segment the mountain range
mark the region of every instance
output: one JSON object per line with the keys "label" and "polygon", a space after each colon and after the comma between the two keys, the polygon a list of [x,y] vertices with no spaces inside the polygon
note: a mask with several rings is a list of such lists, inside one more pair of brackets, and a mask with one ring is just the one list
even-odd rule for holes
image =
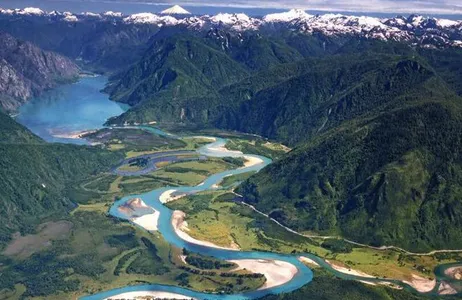
{"label": "mountain range", "polygon": [[83,22],[108,22],[115,26],[123,24],[132,24],[136,25],[147,24],[162,27],[180,26],[190,30],[207,31],[213,28],[223,29],[235,32],[262,31],[277,33],[283,31],[299,32],[307,35],[322,34],[329,36],[339,36],[348,35],[390,41],[401,41],[426,47],[462,47],[462,21],[412,15],[407,17],[399,16],[392,18],[379,18],[364,16],[355,16],[336,14],[311,15],[302,10],[293,10],[283,13],[270,14],[262,17],[251,17],[244,14],[224,14],[196,16],[188,16],[180,6],[170,12],[155,14],[150,12],[127,15],[110,11],[103,13],[93,13],[89,12],[78,14],[54,11],[46,12],[37,8],[13,9],[0,9],[0,18],[13,19],[18,16],[22,18],[38,19],[43,22],[52,23],[66,22],[71,26]]}
{"label": "mountain range", "polygon": [[[156,121],[159,125],[180,124],[197,128],[216,128],[246,132],[286,143],[295,149],[240,185],[238,191],[246,201],[285,225],[297,230],[344,237],[372,245],[395,245],[414,251],[461,248],[462,207],[460,200],[462,149],[461,133],[462,73],[461,22],[415,16],[383,19],[337,15],[310,15],[298,10],[256,18],[243,15],[190,16],[141,14],[127,16],[114,12],[76,14],[44,11],[29,8],[22,10],[0,10],[0,29],[17,38],[33,43],[47,51],[54,51],[76,62],[81,67],[110,74],[109,82],[104,91],[114,100],[131,105],[128,111],[109,120],[108,124],[136,124]],[[20,129],[13,136],[28,137]]]}

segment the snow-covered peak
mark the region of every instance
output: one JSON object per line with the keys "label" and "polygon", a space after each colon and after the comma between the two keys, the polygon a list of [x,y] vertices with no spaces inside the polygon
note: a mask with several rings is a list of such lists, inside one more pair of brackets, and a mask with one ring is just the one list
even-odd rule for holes
{"label": "snow-covered peak", "polygon": [[101,16],[101,15],[96,13],[90,12],[83,12],[82,15],[87,17],[100,18]]}
{"label": "snow-covered peak", "polygon": [[358,17],[354,17],[349,20],[357,23],[357,24],[361,26],[370,28],[375,27],[387,27],[377,18],[376,18],[365,16],[362,16]]}
{"label": "snow-covered peak", "polygon": [[388,26],[401,27],[406,25],[407,23],[407,19],[401,16],[398,16],[398,17],[387,19],[385,19],[381,20],[382,23],[388,25]]}
{"label": "snow-covered peak", "polygon": [[13,11],[9,9],[4,9],[0,7],[0,13],[3,14],[11,14]]}
{"label": "snow-covered peak", "polygon": [[409,23],[415,27],[419,27],[423,22],[425,20],[423,16],[419,15],[411,15],[409,18]]}
{"label": "snow-covered peak", "polygon": [[38,8],[29,7],[22,9],[0,9],[0,15],[5,18],[14,17],[48,18],[49,22],[82,22],[88,21],[111,22],[115,27],[122,21],[127,24],[152,24],[158,26],[183,26],[189,30],[206,31],[217,29],[240,34],[246,31],[278,32],[274,30],[297,32],[307,34],[321,34],[329,36],[358,36],[370,39],[378,39],[386,41],[402,41],[425,47],[462,47],[462,21],[458,21],[413,15],[407,17],[399,16],[392,18],[385,18],[381,19],[367,16],[353,16],[337,14],[311,15],[302,10],[291,10],[283,13],[269,14],[261,18],[251,17],[242,13],[235,14],[223,13],[212,16],[205,15],[201,16],[181,16],[179,15],[189,13],[177,5],[158,14],[148,12],[133,14],[128,16],[118,12],[109,11],[99,14],[88,12],[75,15],[69,12],[61,12],[55,11],[45,12]]}
{"label": "snow-covered peak", "polygon": [[133,14],[125,18],[124,19],[125,22],[130,23],[156,23],[159,19],[160,18],[156,15],[151,13],[139,13],[137,14]]}
{"label": "snow-covered peak", "polygon": [[120,12],[107,11],[103,13],[104,16],[117,17],[121,17],[124,15]]}
{"label": "snow-covered peak", "polygon": [[236,31],[254,30],[258,29],[262,22],[260,19],[252,18],[242,13],[234,14],[224,13],[220,13],[216,15],[209,17],[209,21],[214,25],[219,25],[224,26]]}
{"label": "snow-covered peak", "polygon": [[77,22],[80,20],[77,18],[78,17],[74,15],[70,12],[64,12],[63,15],[64,16],[63,20],[67,22]]}
{"label": "snow-covered peak", "polygon": [[147,24],[158,24],[175,25],[179,22],[178,21],[177,19],[171,16],[159,16],[155,14],[151,13],[140,13],[136,14],[133,14],[123,19],[127,23],[131,23],[138,24],[142,23]]}
{"label": "snow-covered peak", "polygon": [[312,17],[313,16],[308,14],[303,10],[297,9],[293,9],[287,12],[270,14],[266,15],[263,19],[263,21],[268,22],[290,22],[294,20],[305,20]]}
{"label": "snow-covered peak", "polygon": [[443,28],[456,26],[462,23],[457,21],[446,19],[437,19],[436,23],[437,23],[438,26]]}
{"label": "snow-covered peak", "polygon": [[171,7],[162,11],[161,14],[174,15],[187,15],[191,14],[191,13],[180,6],[179,5],[175,5]]}
{"label": "snow-covered peak", "polygon": [[246,22],[250,21],[250,18],[246,15],[241,13],[239,14],[220,13],[209,18],[214,23],[220,23],[229,25],[238,22]]}
{"label": "snow-covered peak", "polygon": [[56,17],[59,16],[63,16],[64,14],[58,11],[54,10],[50,12],[47,14],[50,16]]}
{"label": "snow-covered peak", "polygon": [[44,15],[45,13],[44,11],[38,8],[32,7],[27,7],[21,10],[16,10],[14,11],[18,14],[25,15]]}

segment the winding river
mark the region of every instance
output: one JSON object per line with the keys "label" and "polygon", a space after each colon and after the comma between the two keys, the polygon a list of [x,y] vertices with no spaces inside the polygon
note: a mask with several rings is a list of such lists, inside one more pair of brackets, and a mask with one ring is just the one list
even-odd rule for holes
{"label": "winding river", "polygon": [[[117,209],[132,198],[140,198],[148,205],[161,213],[158,222],[158,229],[168,243],[179,248],[184,248],[189,251],[226,260],[258,259],[283,261],[294,265],[298,271],[290,281],[282,285],[266,289],[262,289],[250,292],[229,295],[204,293],[174,286],[155,284],[129,286],[107,291],[93,295],[80,298],[82,300],[99,300],[129,292],[144,291],[166,292],[178,294],[197,299],[226,300],[256,299],[269,294],[287,293],[295,290],[310,282],[313,278],[313,272],[297,258],[301,256],[307,257],[314,261],[340,278],[351,280],[361,280],[371,282],[389,282],[409,290],[414,290],[410,286],[399,281],[383,279],[363,277],[338,272],[322,259],[311,254],[307,253],[293,255],[253,251],[240,251],[221,249],[200,245],[183,240],[175,231],[171,221],[173,212],[160,201],[160,197],[164,192],[174,189],[180,194],[192,194],[213,189],[214,185],[219,183],[227,176],[253,171],[258,171],[271,163],[270,159],[262,156],[245,154],[245,156],[258,158],[262,161],[254,166],[225,171],[212,175],[198,186],[166,187],[154,190],[143,194],[127,196],[114,203],[110,210],[110,215],[123,219],[128,217]],[[232,151],[227,151],[224,147],[226,143],[226,139],[216,138],[216,141],[200,148],[197,152],[201,155],[212,157],[224,157],[228,156],[243,157],[244,154]],[[442,280],[455,284],[457,283],[444,275],[444,269],[456,264],[450,264],[441,269],[436,273],[438,282],[430,294],[436,294]],[[157,134],[162,133],[157,129],[151,129]]]}

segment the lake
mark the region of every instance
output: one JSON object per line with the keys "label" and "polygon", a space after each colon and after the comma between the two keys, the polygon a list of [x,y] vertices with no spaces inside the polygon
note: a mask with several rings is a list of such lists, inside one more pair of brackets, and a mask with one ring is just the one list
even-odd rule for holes
{"label": "lake", "polygon": [[86,140],[68,138],[70,136],[82,131],[101,128],[105,121],[109,118],[123,113],[128,107],[125,105],[110,101],[108,95],[100,92],[105,86],[107,82],[107,77],[103,76],[98,76],[94,77],[82,77],[77,83],[62,85],[56,88],[45,92],[39,97],[33,99],[20,107],[16,120],[28,128],[37,135],[49,142],[59,142],[79,144],[85,144]]}

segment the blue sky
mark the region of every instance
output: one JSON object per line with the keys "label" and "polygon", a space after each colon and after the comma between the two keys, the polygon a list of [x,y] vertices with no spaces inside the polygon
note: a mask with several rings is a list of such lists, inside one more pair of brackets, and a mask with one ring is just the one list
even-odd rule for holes
{"label": "blue sky", "polygon": [[94,11],[99,9],[104,10],[113,7],[125,12],[129,13],[133,11],[146,10],[156,11],[161,6],[177,4],[187,7],[197,13],[202,12],[207,13],[218,10],[236,12],[253,10],[269,11],[276,10],[285,10],[293,8],[301,8],[309,11],[348,12],[404,14],[417,13],[432,15],[437,15],[441,14],[448,15],[462,15],[462,0],[350,0],[285,0],[281,1],[273,0],[234,0],[230,1],[222,0],[180,0],[176,1],[164,0],[0,0],[0,7],[15,7],[34,6],[46,9],[57,9],[62,10],[68,8],[70,11],[87,8]]}

